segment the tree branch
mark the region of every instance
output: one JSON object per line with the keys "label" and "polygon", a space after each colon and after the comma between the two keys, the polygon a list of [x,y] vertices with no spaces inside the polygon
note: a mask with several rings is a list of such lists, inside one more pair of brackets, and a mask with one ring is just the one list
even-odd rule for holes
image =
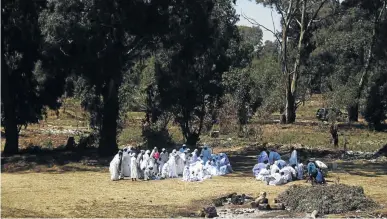
{"label": "tree branch", "polygon": [[60,45],[59,50],[66,56],[71,56],[69,55],[63,50],[61,46]]}
{"label": "tree branch", "polygon": [[326,0],[322,0],[318,8],[315,12],[312,17],[308,23],[308,24],[305,29],[305,30],[309,30],[308,29],[313,22],[316,18],[318,14],[318,13],[326,2],[328,1]]}
{"label": "tree branch", "polygon": [[277,35],[275,34],[276,33],[266,27],[260,24],[255,20],[252,18],[247,17],[242,11],[241,13],[242,17],[244,18],[250,23],[257,26],[261,27],[267,31],[271,32],[277,40],[279,42],[281,42]]}

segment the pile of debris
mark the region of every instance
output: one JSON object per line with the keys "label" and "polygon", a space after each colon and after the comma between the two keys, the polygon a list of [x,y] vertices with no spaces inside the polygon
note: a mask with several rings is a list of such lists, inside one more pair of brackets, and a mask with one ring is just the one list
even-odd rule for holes
{"label": "pile of debris", "polygon": [[377,207],[377,204],[373,201],[365,196],[363,188],[356,186],[350,186],[342,184],[333,184],[335,185],[319,186],[315,186],[313,187],[296,185],[292,186],[278,196],[278,200],[283,203],[287,209],[296,212],[311,212],[315,210],[323,214],[339,214],[359,210],[365,210]]}

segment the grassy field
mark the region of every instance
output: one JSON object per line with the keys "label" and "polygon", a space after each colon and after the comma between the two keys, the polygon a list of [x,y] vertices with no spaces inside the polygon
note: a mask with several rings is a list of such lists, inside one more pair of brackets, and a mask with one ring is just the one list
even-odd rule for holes
{"label": "grassy field", "polygon": [[[145,182],[133,182],[126,180],[115,182],[111,182],[107,167],[90,167],[78,162],[71,162],[67,164],[53,165],[40,164],[27,170],[13,172],[9,171],[2,164],[1,182],[2,186],[1,203],[1,213],[3,217],[159,217],[175,217],[195,212],[216,197],[233,192],[244,193],[255,196],[262,191],[267,191],[270,201],[292,184],[305,183],[304,181],[293,182],[283,186],[268,186],[254,180],[251,173],[255,160],[252,154],[242,154],[239,158],[229,156],[235,172],[226,176],[218,177],[199,183],[187,183],[176,179]],[[201,142],[221,143],[222,147],[213,148],[215,152],[243,150],[245,146],[255,142],[267,142],[281,144],[299,144],[315,147],[330,148],[328,126],[314,119],[315,111],[321,106],[321,101],[317,95],[299,109],[296,124],[288,125],[281,125],[273,121],[263,122],[255,117],[250,127],[261,127],[260,139],[252,139],[238,138],[236,133],[221,136],[216,140],[210,138],[208,132],[203,135]],[[75,136],[76,140],[88,133],[87,122],[87,113],[83,112],[76,100],[67,100],[65,112],[62,108],[58,118],[54,112],[49,111],[47,120],[37,125],[31,125],[21,133],[20,140],[21,148],[37,145],[46,148],[54,148],[65,144],[68,136]],[[387,163],[359,162],[354,163],[346,162],[339,163],[340,171],[330,174],[328,180],[333,181],[340,176],[340,183],[364,186],[365,194],[384,206],[384,210],[377,210],[387,214],[387,191],[385,187],[387,179]],[[340,147],[342,147],[344,135],[348,142],[348,149],[356,150],[373,151],[378,149],[387,142],[387,132],[370,132],[362,121],[353,125],[340,124]],[[136,144],[142,142],[141,131],[141,120],[144,114],[130,112],[128,118],[127,125],[119,137],[120,144]],[[182,142],[182,137],[179,128],[172,125],[169,130],[175,142]],[[276,114],[270,119],[277,119]]]}
{"label": "grassy field", "polygon": [[[146,182],[142,181],[134,182],[127,180],[123,180],[115,182],[110,181],[107,168],[95,168],[72,163],[62,166],[53,166],[49,168],[40,168],[38,173],[35,169],[13,173],[2,173],[2,185],[1,204],[3,217],[127,217],[172,217],[188,215],[195,212],[202,207],[210,203],[211,199],[234,192],[256,196],[263,191],[267,191],[270,202],[281,192],[293,184],[305,184],[305,181],[297,181],[281,186],[268,186],[253,179],[251,175],[251,168],[254,163],[254,158],[247,156],[242,160],[230,157],[236,171],[232,174],[194,183],[183,182],[178,179],[172,179]],[[387,206],[387,191],[384,187],[387,180],[387,163],[374,164],[370,163],[362,163],[340,162],[339,171],[331,174],[327,179],[329,184],[340,176],[340,183],[363,186],[366,194],[380,204]],[[377,211],[381,213],[386,213],[386,208]]]}

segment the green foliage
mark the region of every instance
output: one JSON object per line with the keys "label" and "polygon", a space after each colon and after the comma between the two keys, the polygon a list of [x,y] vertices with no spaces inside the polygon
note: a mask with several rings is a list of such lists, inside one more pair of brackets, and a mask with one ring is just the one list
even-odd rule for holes
{"label": "green foliage", "polygon": [[379,70],[383,71],[373,77],[368,94],[366,100],[364,112],[364,117],[370,125],[370,127],[378,131],[383,130],[383,125],[387,117],[387,79],[386,68]]}
{"label": "green foliage", "polygon": [[[174,116],[176,121],[180,126],[187,144],[190,145],[195,145],[198,140],[203,128],[206,116],[211,118],[220,103],[220,99],[223,93],[222,83],[222,77],[223,73],[229,70],[233,63],[240,65],[240,63],[234,63],[233,57],[237,57],[239,51],[239,42],[240,38],[236,24],[238,18],[229,0],[210,0],[206,1],[194,2],[187,1],[172,10],[178,14],[184,13],[185,17],[172,25],[176,25],[177,32],[172,33],[169,39],[164,45],[166,50],[163,54],[159,54],[156,64],[156,76],[157,88],[160,95],[160,106],[163,111],[171,112]],[[197,9],[193,11],[187,11],[188,7]],[[191,24],[182,27],[180,23]],[[206,121],[212,122],[210,118]]]}

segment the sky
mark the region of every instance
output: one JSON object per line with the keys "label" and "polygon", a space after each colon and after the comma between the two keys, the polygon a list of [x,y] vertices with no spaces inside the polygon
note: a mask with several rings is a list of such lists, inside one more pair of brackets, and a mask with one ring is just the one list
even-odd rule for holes
{"label": "sky", "polygon": [[[262,5],[260,4],[256,4],[255,0],[237,0],[235,5],[234,6],[235,10],[236,8],[236,13],[240,15],[240,20],[238,23],[238,25],[248,26],[252,26],[252,24],[241,16],[241,13],[245,14],[247,17],[252,18],[262,25],[266,27],[271,30],[273,30],[273,23],[271,15],[271,10],[270,8],[266,8]],[[267,40],[269,40],[274,41],[274,37],[272,33],[261,28],[263,31],[263,42]],[[280,30],[280,17],[273,9],[273,14],[274,22],[276,30]]]}

